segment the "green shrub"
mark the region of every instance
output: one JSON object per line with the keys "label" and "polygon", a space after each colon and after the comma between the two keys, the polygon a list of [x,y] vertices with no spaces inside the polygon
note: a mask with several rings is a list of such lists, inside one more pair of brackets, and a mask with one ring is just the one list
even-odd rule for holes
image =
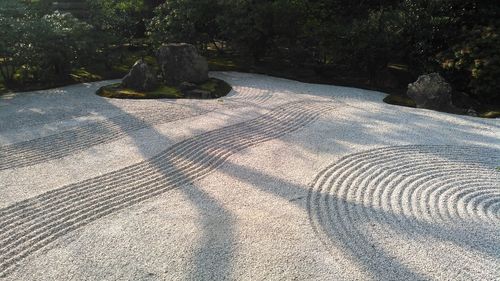
{"label": "green shrub", "polygon": [[56,12],[40,16],[32,10],[22,4],[6,5],[10,2],[3,2],[0,6],[0,31],[2,39],[0,43],[0,72],[7,85],[15,82],[22,83],[29,81],[49,81],[68,77],[72,68],[82,63],[93,51],[93,46],[90,32],[91,26],[77,19],[70,14]]}
{"label": "green shrub", "polygon": [[[97,95],[108,98],[129,99],[163,99],[161,98],[175,99],[190,98],[189,93],[182,92],[178,87],[174,87],[163,85],[154,90],[146,92],[142,92],[122,87],[121,83],[117,83],[101,87],[96,93]],[[227,95],[232,89],[230,85],[223,81],[215,78],[211,78],[206,81],[197,85],[196,84],[196,89],[206,91],[210,93],[210,98],[219,98]]]}
{"label": "green shrub", "polygon": [[218,21],[224,14],[224,8],[222,1],[214,0],[169,0],[155,8],[153,17],[149,22],[147,28],[149,36],[153,39],[153,44],[157,46],[163,43],[172,42],[188,42],[199,46],[203,50],[209,43],[216,47],[221,35],[221,26]]}
{"label": "green shrub", "polygon": [[[97,65],[110,72],[116,68],[117,63],[127,68],[127,51],[138,48],[148,54],[160,44],[167,42],[187,42],[197,45],[200,50],[208,52],[215,48],[220,57],[239,58],[246,63],[242,69],[276,68],[279,74],[286,68],[295,73],[311,73],[332,82],[339,76],[345,80],[377,87],[386,75],[388,66],[396,64],[406,66],[410,77],[436,71],[441,72],[456,90],[469,93],[484,103],[500,103],[498,78],[500,74],[499,27],[500,10],[496,0],[398,0],[376,1],[350,0],[236,0],[232,1],[224,0],[72,0],[89,8],[88,16],[80,20],[67,13],[53,12],[54,0],[25,1],[19,0],[0,0],[0,75],[5,84],[32,82],[42,82],[66,79],[73,69],[95,69]],[[145,50],[145,42],[149,42],[149,50]]]}
{"label": "green shrub", "polygon": [[31,32],[33,49],[31,49],[30,55],[37,59],[31,61],[33,65],[40,72],[38,76],[42,80],[50,80],[60,78],[67,78],[73,68],[82,64],[85,60],[93,51],[92,39],[90,35],[91,26],[86,23],[79,20],[69,13],[61,13],[57,11],[51,14],[45,15],[32,27]]}
{"label": "green shrub", "polygon": [[494,26],[479,26],[469,30],[464,30],[460,42],[438,55],[442,67],[448,74],[448,76],[459,80],[455,83],[461,90],[469,92],[485,103],[493,103],[500,104],[500,85],[499,81],[500,73],[500,37],[499,30]]}
{"label": "green shrub", "polygon": [[4,83],[8,86],[13,84],[16,72],[22,64],[26,61],[21,50],[25,43],[23,43],[22,36],[28,22],[28,15],[27,7],[18,1],[16,0],[6,0],[0,2],[0,74]]}

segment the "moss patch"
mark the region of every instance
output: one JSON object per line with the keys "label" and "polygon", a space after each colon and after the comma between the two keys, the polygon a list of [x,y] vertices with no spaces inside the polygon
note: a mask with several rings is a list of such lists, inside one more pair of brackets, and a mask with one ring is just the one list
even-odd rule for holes
{"label": "moss patch", "polygon": [[390,95],[383,99],[384,102],[389,104],[396,105],[404,106],[409,107],[416,108],[416,103],[411,99],[405,96],[400,95],[396,95],[392,94],[394,95]]}
{"label": "moss patch", "polygon": [[[415,108],[416,106],[415,102],[411,99],[405,96],[401,95],[393,95],[395,94],[387,96],[383,101],[389,104],[403,106]],[[498,109],[492,109],[486,110],[482,109],[484,110],[478,110],[478,117],[485,118],[500,118],[500,110]]]}
{"label": "moss patch", "polygon": [[209,65],[209,69],[212,71],[241,71],[245,70],[241,65],[242,63],[238,61],[234,58],[224,57],[218,56],[220,57],[211,57],[207,59]]}
{"label": "moss patch", "polygon": [[212,78],[209,79],[209,80],[199,85],[198,88],[202,90],[210,92],[212,97],[215,98],[219,98],[227,95],[232,89],[232,87],[224,81],[218,79]]}
{"label": "moss patch", "polygon": [[[130,89],[123,88],[120,83],[117,83],[101,87],[97,92],[97,95],[108,98],[131,99],[160,99],[164,98],[171,99],[177,99],[186,98],[186,97],[179,88],[164,85],[152,91],[146,92],[141,92]],[[223,81],[215,78],[211,78],[203,83],[197,85],[196,89],[210,92],[210,96],[213,98],[218,98],[227,95],[232,89],[230,85]]]}
{"label": "moss patch", "polygon": [[488,111],[480,112],[479,117],[486,118],[500,118],[500,110],[492,110]]}
{"label": "moss patch", "polygon": [[142,92],[136,91],[131,89],[123,88],[120,83],[114,84],[102,87],[97,91],[97,94],[103,97],[111,98],[128,99],[152,99],[169,98],[174,99],[183,97],[182,93],[177,89],[173,87],[162,86],[152,91],[148,92]]}
{"label": "moss patch", "polygon": [[80,68],[73,71],[74,72],[70,74],[70,76],[74,82],[80,82],[82,83],[84,82],[101,80],[104,78],[101,75],[89,72],[88,70],[84,68]]}

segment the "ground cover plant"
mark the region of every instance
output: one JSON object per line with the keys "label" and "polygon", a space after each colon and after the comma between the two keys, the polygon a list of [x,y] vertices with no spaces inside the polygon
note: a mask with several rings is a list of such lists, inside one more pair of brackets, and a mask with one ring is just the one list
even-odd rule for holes
{"label": "ground cover plant", "polygon": [[[152,99],[167,98],[171,99],[190,98],[202,98],[186,95],[179,87],[162,85],[151,91],[138,91],[122,87],[121,83],[116,83],[100,88],[97,93],[97,94],[104,97],[109,98],[138,99]],[[231,90],[231,86],[220,79],[212,78],[205,82],[198,84],[195,89],[210,93],[210,98],[219,98],[227,95]]]}

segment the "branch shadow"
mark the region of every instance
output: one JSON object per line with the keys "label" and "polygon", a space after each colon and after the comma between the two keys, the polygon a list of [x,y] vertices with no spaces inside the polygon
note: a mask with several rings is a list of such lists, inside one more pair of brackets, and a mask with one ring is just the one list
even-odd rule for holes
{"label": "branch shadow", "polygon": [[[145,156],[148,160],[117,170],[108,174],[59,188],[16,203],[0,210],[0,236],[7,235],[4,240],[0,240],[0,276],[10,274],[19,262],[65,235],[106,216],[119,212],[133,205],[153,198],[174,188],[181,188],[195,207],[200,210],[200,224],[203,237],[199,243],[197,256],[193,257],[196,265],[191,275],[210,274],[215,277],[229,275],[233,241],[231,216],[218,202],[192,184],[194,179],[181,168],[177,168],[180,162],[193,159],[179,159],[184,155],[166,151],[150,158],[151,152],[136,132],[143,129],[149,130],[154,136],[163,138],[165,144],[173,141],[156,129],[153,124],[125,111],[102,98],[102,102],[106,104],[105,108],[112,109],[121,116],[120,123],[111,118],[107,120],[115,126],[115,130],[100,129],[99,135],[108,134],[112,135],[119,131],[128,136],[135,145],[137,152]],[[156,182],[151,189],[139,194],[134,189],[139,190],[152,177]],[[53,146],[44,147],[38,153],[45,154],[54,150]],[[215,223],[213,217],[205,212],[206,207],[219,217]],[[135,130],[130,129],[129,123],[145,124]],[[206,255],[218,250],[220,254],[205,260]],[[64,146],[69,139],[63,139],[55,148]],[[146,176],[139,173],[140,170],[147,172],[149,179],[136,176]],[[91,132],[87,132],[90,142],[95,136]],[[118,182],[126,183],[122,186],[110,186]],[[123,177],[113,177],[118,174]],[[116,203],[109,200],[115,199]],[[217,228],[213,228],[216,222]],[[176,163],[171,162],[174,158]]]}
{"label": "branch shadow", "polygon": [[[185,154],[163,153],[159,156],[152,157],[140,165],[135,165],[118,170],[136,175],[135,170],[147,169],[150,173],[142,179],[138,179],[138,186],[151,179],[157,181],[161,186],[162,193],[169,191],[167,187],[180,188],[199,211],[201,215],[200,223],[202,227],[203,237],[198,243],[196,254],[193,258],[195,266],[190,270],[191,279],[220,278],[231,274],[231,260],[235,251],[234,244],[234,217],[220,203],[208,194],[195,186],[193,176],[180,163],[188,163],[193,166],[203,169],[203,159],[211,158],[216,167],[225,164],[225,171],[237,171],[228,175],[247,182],[259,189],[279,198],[292,199],[287,197],[290,193],[301,194],[306,197],[308,193],[307,187],[288,183],[284,186],[279,186],[272,184],[283,180],[247,167],[239,166],[233,163],[224,161],[230,156],[215,154],[201,146],[196,157],[189,157]],[[423,277],[392,257],[381,249],[377,249],[372,252],[378,259],[372,260],[360,255],[349,246],[350,240],[341,235],[333,235],[333,240],[343,246],[344,252],[351,256],[353,260],[369,270],[376,279],[387,279],[387,272],[381,269],[390,266],[394,272],[392,276],[419,280]],[[451,229],[440,229],[438,225],[424,224],[421,229],[431,229],[430,233],[426,232],[408,233],[419,237],[428,236],[457,244],[463,247],[468,246],[467,240],[462,239],[464,233]],[[157,192],[139,199],[135,198],[126,204],[118,206],[111,211],[96,217],[54,237],[49,243],[57,238],[109,214],[117,212],[137,203],[153,198],[160,193]],[[21,210],[28,210],[32,207],[36,208],[48,196],[55,196],[59,190],[19,203],[15,207]],[[498,241],[492,241],[485,237],[477,237],[485,247],[477,247],[473,249],[482,252],[494,258],[498,257],[496,252],[491,252],[491,246],[498,248]],[[400,221],[405,220],[415,224],[419,223],[412,218],[408,218],[359,205],[350,206],[368,212],[377,212],[382,216],[391,216]],[[143,143],[127,130],[123,123],[115,124],[129,134],[141,154],[150,155]],[[157,135],[165,138],[165,142],[172,141],[152,126],[147,128]],[[131,121],[138,120],[136,116],[124,111],[123,113]],[[295,200],[294,203],[307,210],[306,204],[301,200]],[[367,112],[365,118],[377,119],[378,115]],[[367,237],[361,236],[360,241],[368,245],[371,240]],[[11,208],[0,209],[0,215],[10,212]],[[171,179],[174,175],[177,180],[176,184],[172,184]],[[365,130],[365,134],[370,134],[365,128],[359,127],[360,131]],[[330,232],[327,226],[323,225],[323,231]],[[336,201],[340,204],[353,204],[349,202]],[[330,198],[333,203],[340,198]],[[227,145],[223,140],[218,144]],[[397,229],[404,233],[406,229]],[[398,228],[398,224],[390,227]],[[418,126],[428,126],[423,123]],[[438,125],[433,130],[439,130]],[[84,182],[90,185],[91,181]],[[348,126],[347,121],[343,126]],[[380,121],[389,122],[385,119]]]}
{"label": "branch shadow", "polygon": [[[356,225],[365,225],[369,223],[361,217],[356,219],[356,214],[369,213],[377,217],[384,217],[390,223],[385,226],[393,232],[413,240],[433,239],[445,243],[451,243],[466,251],[479,252],[494,260],[500,260],[500,241],[497,236],[492,236],[491,229],[483,229],[483,225],[468,225],[464,227],[452,227],[440,225],[418,220],[401,214],[397,214],[352,202],[330,195],[326,195],[332,205],[341,206],[345,209],[357,211],[351,218],[338,218],[338,221],[346,220],[353,225],[346,224],[342,225],[329,223],[325,221],[318,221],[319,229],[314,229],[323,244],[329,248],[334,245],[353,262],[366,271],[374,280],[427,280],[428,278],[412,269],[380,247],[375,245],[374,240],[361,232]],[[236,164],[228,161],[220,171],[230,176],[246,183],[257,189],[276,197],[284,199],[305,210],[313,213],[313,218],[319,210],[310,210],[311,206],[302,199],[320,196],[306,186],[294,184],[281,178],[262,173],[254,169]],[[326,233],[328,242],[321,239],[322,233]],[[338,216],[334,210],[331,216]],[[313,229],[315,223],[311,222]]]}

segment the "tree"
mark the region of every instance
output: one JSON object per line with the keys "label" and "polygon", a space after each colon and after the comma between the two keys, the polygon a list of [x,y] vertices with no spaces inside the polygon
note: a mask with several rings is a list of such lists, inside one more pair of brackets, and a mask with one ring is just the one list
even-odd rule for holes
{"label": "tree", "polygon": [[144,8],[144,4],[142,0],[126,0],[122,1],[108,0],[86,0],[90,7],[91,12],[88,21],[97,31],[106,33],[107,36],[112,35],[115,40],[122,42],[130,42],[131,40],[137,32],[138,25],[143,21],[142,12]]}
{"label": "tree", "polygon": [[154,11],[154,16],[150,21],[148,25],[148,31],[150,36],[157,45],[167,42],[186,42],[198,45],[201,49],[205,48],[207,44],[212,43],[217,47],[216,41],[221,39],[221,27],[219,23],[219,19],[226,15],[224,2],[219,0],[169,0],[157,7]]}
{"label": "tree", "polygon": [[242,0],[233,2],[226,10],[229,12],[222,18],[224,36],[229,42],[241,51],[251,57],[254,61],[258,61],[264,56],[271,53],[279,57],[288,58],[295,55],[297,51],[303,47],[299,40],[303,32],[302,27],[305,23],[305,17],[307,13],[307,1],[299,0],[292,1],[280,0],[273,1],[255,0]]}
{"label": "tree", "polygon": [[1,59],[0,72],[5,82],[8,86],[14,83],[16,73],[21,82],[26,80],[47,81],[66,77],[75,66],[82,62],[84,57],[93,52],[89,25],[80,21],[68,13],[62,13],[56,12],[42,16],[35,11],[17,1],[6,1],[0,7],[0,33],[3,40],[0,43],[0,55]]}
{"label": "tree", "polygon": [[[258,63],[262,61],[284,62],[293,67],[314,66],[315,70],[336,68],[338,73],[348,71],[374,83],[391,61],[408,65],[409,71],[415,75],[438,70],[459,90],[469,92],[488,103],[498,99],[499,90],[497,80],[500,71],[499,28],[500,8],[495,0],[328,0],[105,0],[70,0],[75,3],[87,3],[90,13],[82,21],[64,12],[54,12],[54,1],[48,0],[27,1],[17,0],[1,0],[0,7],[0,74],[6,83],[12,83],[17,79],[47,80],[63,78],[73,68],[84,64],[84,60],[91,63],[104,62],[111,70],[111,56],[121,48],[144,42],[145,25],[151,48],[166,42],[188,42],[197,45],[202,52],[212,45],[222,51],[222,46],[239,55]],[[317,71],[326,75],[329,71]]]}
{"label": "tree", "polygon": [[94,52],[93,48],[92,39],[90,35],[91,26],[88,24],[79,20],[69,13],[61,13],[57,11],[51,14],[45,15],[40,19],[39,24],[32,26],[31,34],[38,37],[31,40],[36,49],[35,51],[39,56],[39,67],[42,71],[53,70],[48,73],[53,73],[57,79],[63,77],[69,74],[72,68],[79,65],[83,62],[85,57]]}
{"label": "tree", "polygon": [[0,74],[7,86],[13,84],[15,71],[23,64],[22,55],[19,51],[19,47],[23,44],[19,35],[22,34],[26,24],[27,12],[26,6],[15,0],[6,0],[1,2],[0,3],[0,38],[3,38],[0,41]]}

